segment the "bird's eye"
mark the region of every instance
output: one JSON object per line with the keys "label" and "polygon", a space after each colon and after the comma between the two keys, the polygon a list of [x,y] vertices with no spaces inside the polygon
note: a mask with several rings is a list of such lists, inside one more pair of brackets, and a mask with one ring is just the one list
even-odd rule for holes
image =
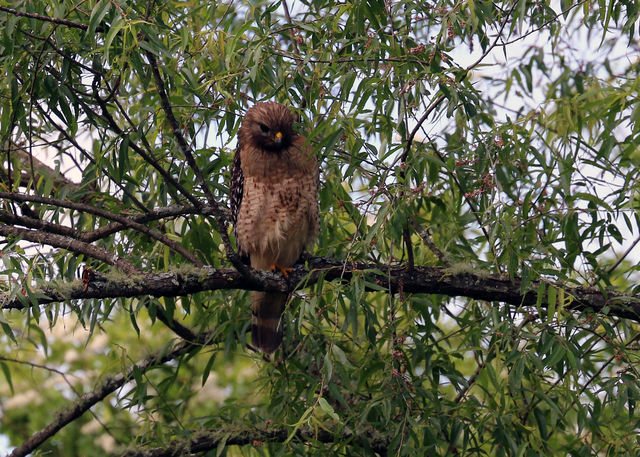
{"label": "bird's eye", "polygon": [[259,123],[259,126],[262,132],[264,133],[268,133],[269,131],[269,127],[262,123]]}

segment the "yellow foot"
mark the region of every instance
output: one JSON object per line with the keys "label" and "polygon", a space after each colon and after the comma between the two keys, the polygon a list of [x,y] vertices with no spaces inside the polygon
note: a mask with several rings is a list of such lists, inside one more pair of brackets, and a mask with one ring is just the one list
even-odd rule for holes
{"label": "yellow foot", "polygon": [[292,271],[292,268],[287,267],[283,267],[277,264],[278,263],[274,263],[270,265],[270,270],[274,272],[279,271],[282,273],[285,278],[288,278],[289,273]]}

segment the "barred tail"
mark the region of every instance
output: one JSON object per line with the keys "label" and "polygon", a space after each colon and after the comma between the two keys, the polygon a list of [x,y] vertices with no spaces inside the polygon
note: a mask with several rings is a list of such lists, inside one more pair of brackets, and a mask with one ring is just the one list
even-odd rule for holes
{"label": "barred tail", "polygon": [[283,330],[281,317],[288,298],[288,293],[277,293],[251,292],[253,309],[252,328],[252,344],[266,353],[271,353],[275,351],[282,342]]}

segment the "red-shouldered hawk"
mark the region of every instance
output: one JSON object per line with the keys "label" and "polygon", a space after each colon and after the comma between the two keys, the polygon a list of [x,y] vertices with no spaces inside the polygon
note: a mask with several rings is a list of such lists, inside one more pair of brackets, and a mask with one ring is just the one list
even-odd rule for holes
{"label": "red-shouldered hawk", "polygon": [[[238,133],[238,146],[233,163],[231,181],[231,207],[238,249],[241,255],[248,256],[252,267],[261,270],[279,270],[286,275],[292,266],[299,258],[304,248],[310,248],[316,239],[319,224],[318,207],[318,189],[319,167],[310,147],[305,144],[305,138],[293,132],[294,116],[288,108],[274,101],[257,104],[247,111]],[[282,326],[281,317],[288,298],[286,293],[252,292],[253,319],[252,324],[252,343],[266,353],[274,352],[282,341]]]}

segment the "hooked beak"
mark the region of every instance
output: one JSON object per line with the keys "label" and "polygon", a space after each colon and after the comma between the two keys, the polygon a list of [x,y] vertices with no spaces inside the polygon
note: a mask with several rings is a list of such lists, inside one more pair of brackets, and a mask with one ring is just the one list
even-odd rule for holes
{"label": "hooked beak", "polygon": [[279,145],[282,143],[283,136],[283,133],[279,131],[275,134],[275,142],[278,146]]}

